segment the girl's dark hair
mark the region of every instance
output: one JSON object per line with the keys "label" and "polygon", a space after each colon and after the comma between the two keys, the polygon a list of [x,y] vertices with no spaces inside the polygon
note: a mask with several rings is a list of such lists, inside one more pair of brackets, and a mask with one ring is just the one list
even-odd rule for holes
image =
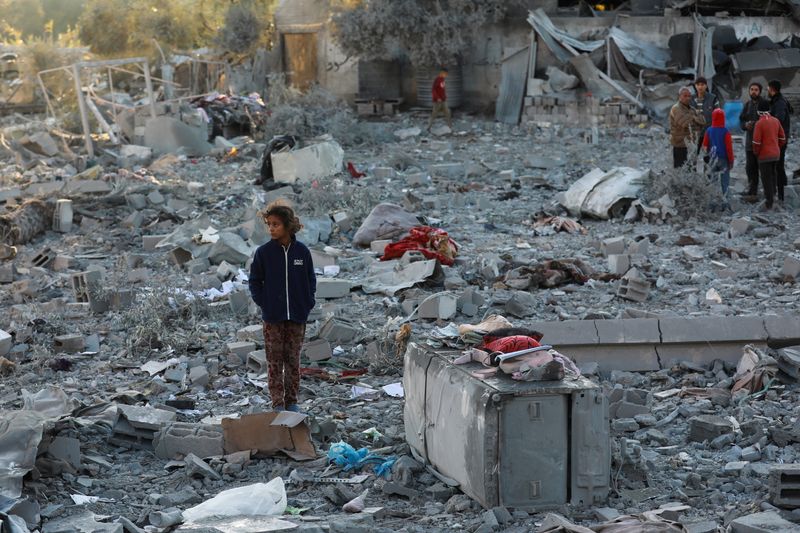
{"label": "girl's dark hair", "polygon": [[282,200],[276,200],[268,205],[265,210],[262,211],[261,215],[265,223],[266,223],[268,217],[274,216],[280,219],[285,227],[291,235],[294,235],[300,231],[303,227],[298,217],[288,203]]}

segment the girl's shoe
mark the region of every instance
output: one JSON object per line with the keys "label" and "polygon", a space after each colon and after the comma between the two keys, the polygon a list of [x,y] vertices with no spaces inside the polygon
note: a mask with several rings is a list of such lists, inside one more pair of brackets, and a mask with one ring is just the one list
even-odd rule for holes
{"label": "girl's shoe", "polygon": [[301,408],[298,404],[291,404],[284,410],[292,412],[301,413],[303,412]]}

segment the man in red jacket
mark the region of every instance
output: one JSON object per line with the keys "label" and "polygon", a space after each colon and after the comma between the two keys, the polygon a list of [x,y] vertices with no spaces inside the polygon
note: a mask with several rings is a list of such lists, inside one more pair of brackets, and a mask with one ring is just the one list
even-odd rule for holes
{"label": "man in red jacket", "polygon": [[779,198],[783,198],[783,184],[777,181],[777,166],[781,156],[781,149],[786,143],[786,138],[782,125],[778,119],[770,115],[770,103],[766,100],[759,102],[758,109],[759,118],[755,125],[753,136],[753,151],[759,162],[759,170],[766,199],[765,210],[772,209],[776,188],[780,186]]}
{"label": "man in red jacket", "polygon": [[432,90],[432,95],[433,107],[427,130],[430,131],[436,117],[443,114],[447,120],[448,127],[452,128],[451,115],[450,111],[447,105],[446,84],[446,79],[448,75],[448,69],[442,68],[433,83]]}

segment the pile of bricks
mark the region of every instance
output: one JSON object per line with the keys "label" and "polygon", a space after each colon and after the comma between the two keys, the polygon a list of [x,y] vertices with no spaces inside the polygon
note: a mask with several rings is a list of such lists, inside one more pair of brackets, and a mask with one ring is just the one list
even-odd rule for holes
{"label": "pile of bricks", "polygon": [[525,97],[523,121],[534,122],[549,122],[559,124],[589,124],[607,127],[630,126],[646,123],[650,118],[635,105],[626,101],[616,101],[602,102],[590,96],[579,98],[572,96],[531,96]]}

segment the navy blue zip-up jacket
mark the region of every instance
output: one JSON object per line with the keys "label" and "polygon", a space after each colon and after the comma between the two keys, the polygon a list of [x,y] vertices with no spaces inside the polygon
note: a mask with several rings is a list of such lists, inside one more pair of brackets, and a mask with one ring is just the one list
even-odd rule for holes
{"label": "navy blue zip-up jacket", "polygon": [[288,321],[299,323],[305,323],[311,310],[315,304],[316,280],[310,252],[306,246],[293,237],[288,247],[283,247],[277,240],[272,240],[257,248],[250,270],[249,287],[252,298],[262,311],[262,319],[270,324]]}

